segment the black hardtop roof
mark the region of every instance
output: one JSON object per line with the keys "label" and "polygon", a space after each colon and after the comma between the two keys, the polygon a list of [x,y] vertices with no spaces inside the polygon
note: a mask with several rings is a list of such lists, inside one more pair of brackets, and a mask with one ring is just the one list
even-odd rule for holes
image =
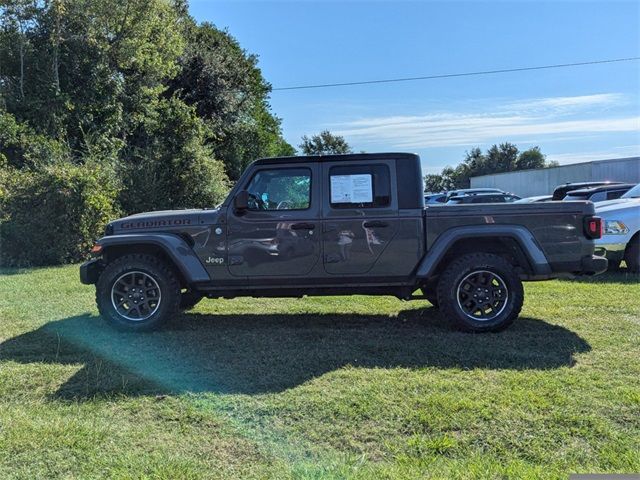
{"label": "black hardtop roof", "polygon": [[397,152],[385,152],[383,153],[364,153],[348,154],[326,155],[302,156],[270,157],[258,159],[253,163],[256,165],[303,162],[311,161],[312,162],[356,161],[371,160],[387,160],[391,159],[404,160],[419,160],[418,154]]}

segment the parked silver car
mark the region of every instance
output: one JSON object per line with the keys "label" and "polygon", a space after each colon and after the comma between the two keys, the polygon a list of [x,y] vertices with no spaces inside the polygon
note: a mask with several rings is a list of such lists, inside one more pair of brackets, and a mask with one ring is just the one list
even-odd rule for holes
{"label": "parked silver car", "polygon": [[608,257],[610,267],[617,268],[623,259],[630,271],[640,272],[640,184],[638,184],[618,199],[602,202],[596,204],[596,214],[603,219],[603,236],[596,241],[596,254]]}

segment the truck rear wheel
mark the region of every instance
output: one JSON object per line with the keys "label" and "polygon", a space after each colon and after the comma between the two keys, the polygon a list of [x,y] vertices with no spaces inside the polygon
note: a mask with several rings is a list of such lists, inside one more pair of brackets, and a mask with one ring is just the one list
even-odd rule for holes
{"label": "truck rear wheel", "polygon": [[500,256],[486,253],[476,253],[462,256],[450,264],[441,275],[437,289],[439,307],[442,314],[452,321],[455,326],[465,331],[476,332],[494,332],[507,328],[518,316],[522,307],[524,294],[522,283],[513,266]]}
{"label": "truck rear wheel", "polygon": [[101,316],[113,326],[121,330],[134,331],[148,331],[156,329],[172,317],[178,310],[180,299],[180,286],[175,274],[169,265],[152,255],[134,254],[120,257],[107,265],[101,274],[96,285],[96,301]]}

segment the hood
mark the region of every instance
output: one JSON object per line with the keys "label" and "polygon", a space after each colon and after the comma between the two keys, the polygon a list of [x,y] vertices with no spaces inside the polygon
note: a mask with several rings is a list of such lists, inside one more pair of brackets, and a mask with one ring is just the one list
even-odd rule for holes
{"label": "hood", "polygon": [[614,212],[626,210],[640,207],[640,198],[620,198],[620,199],[598,202],[595,206],[596,215],[601,215],[606,214],[610,212]]}
{"label": "hood", "polygon": [[173,210],[146,212],[132,215],[112,221],[107,228],[113,233],[139,233],[145,231],[150,231],[173,230],[182,228],[195,227],[205,224],[209,224],[214,223],[219,213],[218,209],[191,209],[187,210]]}

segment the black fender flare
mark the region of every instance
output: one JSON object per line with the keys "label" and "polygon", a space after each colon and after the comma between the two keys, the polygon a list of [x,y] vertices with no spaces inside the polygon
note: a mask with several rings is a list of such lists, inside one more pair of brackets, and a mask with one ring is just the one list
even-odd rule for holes
{"label": "black fender flare", "polygon": [[533,235],[526,227],[519,225],[504,225],[488,224],[457,227],[447,230],[438,236],[434,243],[418,266],[416,273],[417,278],[428,278],[433,275],[438,265],[452,245],[456,242],[463,239],[489,239],[493,237],[506,237],[515,240],[524,253],[532,269],[535,276],[549,276],[552,271],[545,254]]}
{"label": "black fender flare", "polygon": [[104,237],[98,240],[97,244],[101,246],[103,250],[113,246],[131,246],[150,245],[160,248],[172,261],[178,269],[187,283],[191,284],[210,281],[210,277],[200,260],[191,247],[183,238],[175,234],[161,233],[153,233],[151,234],[132,234],[112,235]]}

